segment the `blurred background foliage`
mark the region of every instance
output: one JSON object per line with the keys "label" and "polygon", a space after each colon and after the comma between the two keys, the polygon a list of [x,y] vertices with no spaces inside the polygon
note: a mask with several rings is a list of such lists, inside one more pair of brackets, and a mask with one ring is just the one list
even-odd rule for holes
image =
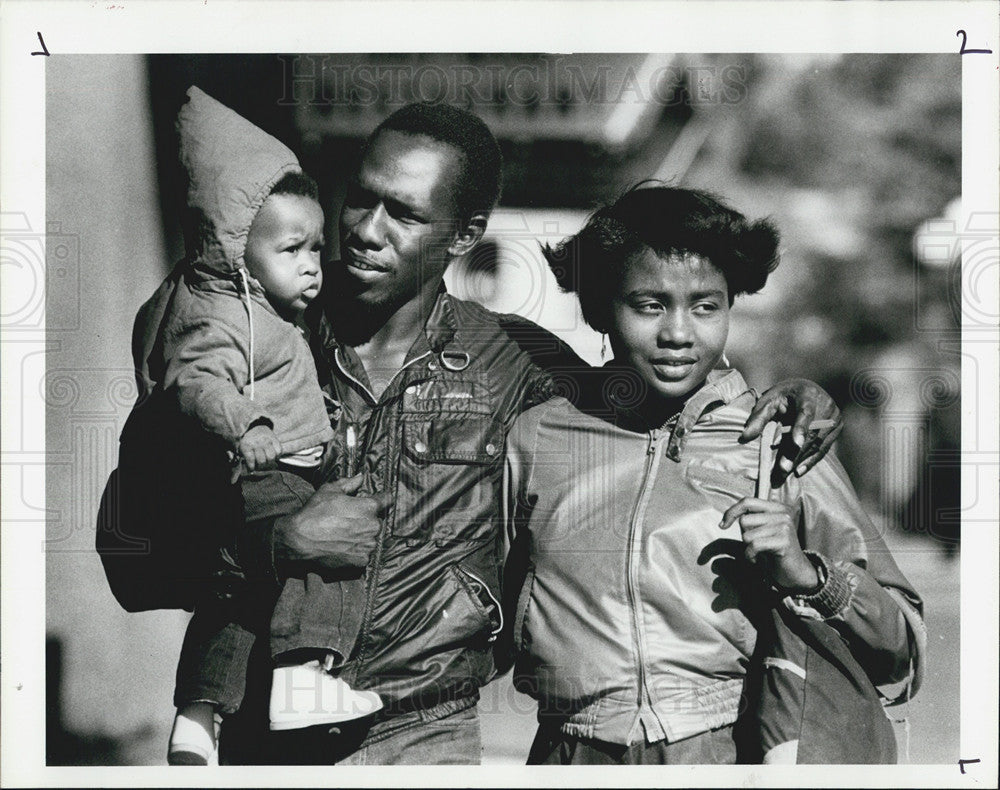
{"label": "blurred background foliage", "polygon": [[[449,285],[459,296],[477,299],[493,309],[522,313],[563,336],[588,360],[599,365],[600,340],[583,325],[573,302],[560,295],[537,253],[537,241],[550,242],[576,231],[590,210],[649,177],[711,190],[750,216],[771,216],[783,234],[782,263],[763,294],[739,302],[728,357],[760,388],[787,377],[814,378],[834,396],[849,419],[839,451],[859,491],[877,516],[911,534],[929,535],[949,554],[958,541],[959,336],[961,283],[957,252],[961,149],[961,73],[958,55],[868,54],[838,55],[506,54],[307,55],[251,58],[161,57],[150,61],[164,203],[180,196],[171,122],[187,85],[196,83],[291,144],[321,183],[328,207],[329,238],[334,239],[339,203],[364,138],[385,115],[410,100],[432,100],[464,105],[484,118],[501,143],[505,159],[505,189],[486,244],[450,272]],[[940,217],[953,230],[931,235],[934,245],[951,245],[949,254],[922,254],[920,227]],[[167,239],[180,238],[167,212]]]}

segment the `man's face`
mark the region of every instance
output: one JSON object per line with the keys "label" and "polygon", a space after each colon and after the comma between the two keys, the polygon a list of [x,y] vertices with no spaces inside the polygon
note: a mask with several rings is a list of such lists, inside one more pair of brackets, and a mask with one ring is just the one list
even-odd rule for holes
{"label": "man's face", "polygon": [[728,334],[729,310],[727,283],[722,273],[706,259],[695,255],[661,257],[647,247],[629,261],[612,304],[612,325],[608,332],[616,360],[627,364],[638,372],[647,385],[650,393],[664,400],[684,398],[701,386],[722,355]]}
{"label": "man's face", "polygon": [[390,130],[381,132],[371,143],[355,178],[349,185],[340,218],[341,260],[332,273],[349,297],[373,308],[397,308],[417,297],[423,288],[436,288],[450,259],[447,249],[458,228],[454,197],[459,155],[452,147],[421,135],[412,135]]}

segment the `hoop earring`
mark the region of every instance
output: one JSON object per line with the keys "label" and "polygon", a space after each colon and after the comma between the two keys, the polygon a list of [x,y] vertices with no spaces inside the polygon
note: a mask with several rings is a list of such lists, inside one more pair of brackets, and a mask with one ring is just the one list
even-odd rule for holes
{"label": "hoop earring", "polygon": [[606,333],[602,334],[601,357],[601,361],[604,362],[606,361],[608,348],[607,344],[608,342],[608,338]]}

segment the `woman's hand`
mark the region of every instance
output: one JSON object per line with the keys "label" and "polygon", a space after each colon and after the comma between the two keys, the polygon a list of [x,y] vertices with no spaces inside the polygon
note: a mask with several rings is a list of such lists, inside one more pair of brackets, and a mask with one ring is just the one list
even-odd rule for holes
{"label": "woman's hand", "polygon": [[726,511],[720,524],[721,529],[727,529],[735,522],[739,522],[745,547],[745,556],[750,562],[758,565],[776,586],[790,594],[802,594],[815,591],[820,586],[820,579],[817,569],[802,550],[797,537],[797,514],[795,510],[779,502],[747,497],[733,505]]}

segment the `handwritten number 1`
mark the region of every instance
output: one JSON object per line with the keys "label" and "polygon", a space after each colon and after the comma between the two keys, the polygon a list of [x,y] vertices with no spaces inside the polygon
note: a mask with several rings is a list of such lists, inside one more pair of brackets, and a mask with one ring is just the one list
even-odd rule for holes
{"label": "handwritten number 1", "polygon": [[975,54],[992,54],[992,50],[988,49],[966,49],[967,39],[966,30],[960,29],[956,31],[956,36],[961,36],[962,42],[959,53],[960,55]]}
{"label": "handwritten number 1", "polygon": [[39,42],[42,48],[41,51],[37,51],[30,53],[33,56],[41,55],[46,56],[50,56],[50,52],[48,50],[42,37],[40,30],[37,35]]}

